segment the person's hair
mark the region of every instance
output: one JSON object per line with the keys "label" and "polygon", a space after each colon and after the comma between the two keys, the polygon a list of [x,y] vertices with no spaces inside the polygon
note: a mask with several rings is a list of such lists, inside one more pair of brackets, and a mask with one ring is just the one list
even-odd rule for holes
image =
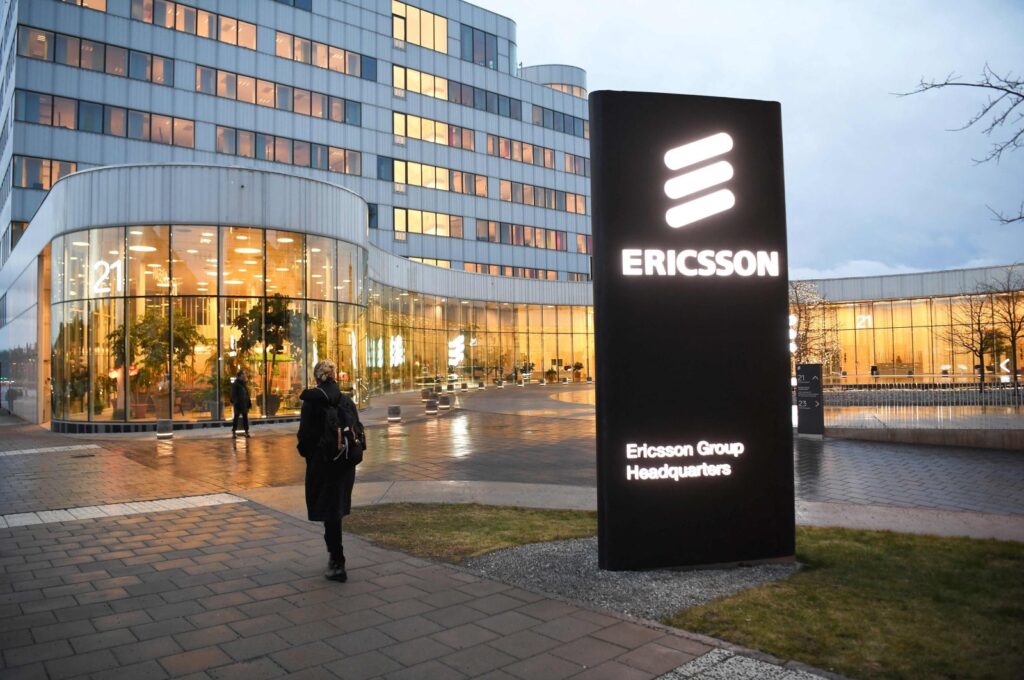
{"label": "person's hair", "polygon": [[336,366],[334,362],[329,360],[320,360],[314,367],[313,372],[315,380],[320,383],[330,380],[336,379]]}

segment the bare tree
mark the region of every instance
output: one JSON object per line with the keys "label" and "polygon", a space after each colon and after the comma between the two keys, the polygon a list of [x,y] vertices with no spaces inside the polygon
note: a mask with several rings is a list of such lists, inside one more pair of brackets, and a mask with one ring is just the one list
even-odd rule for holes
{"label": "bare tree", "polygon": [[830,369],[836,364],[840,351],[834,311],[830,306],[827,299],[821,295],[816,284],[810,281],[791,281],[789,285],[789,303],[791,315],[797,318],[790,325],[791,330],[795,332],[795,337],[790,337],[795,349],[792,354],[794,363],[799,364],[815,361]]}
{"label": "bare tree", "polygon": [[[979,79],[975,81],[964,81],[958,76],[951,73],[943,81],[922,79],[914,90],[898,95],[907,96],[934,90],[954,87],[981,89],[989,95],[986,103],[962,126],[952,131],[959,131],[978,126],[986,136],[995,139],[988,153],[983,157],[974,161],[978,164],[993,161],[999,162],[1005,152],[1024,148],[1024,81],[1008,72],[1004,75],[998,74],[986,64]],[[989,209],[1000,223],[1005,224],[1024,221],[1024,201],[1015,213],[1002,213],[989,206]]]}
{"label": "bare tree", "polygon": [[1020,344],[1024,339],[1024,265],[1018,263],[1008,266],[1000,276],[994,277],[984,285],[984,290],[992,296],[992,310],[994,322],[1003,331],[1009,344],[1010,364],[1014,394],[1019,398],[1019,383],[1018,360]]}
{"label": "bare tree", "polygon": [[977,361],[979,392],[984,391],[985,381],[985,357],[996,353],[1000,348],[1005,346],[1005,336],[993,323],[992,310],[993,306],[992,297],[981,288],[972,293],[966,293],[956,301],[952,311],[952,323],[948,331],[948,339],[955,348],[969,353]]}

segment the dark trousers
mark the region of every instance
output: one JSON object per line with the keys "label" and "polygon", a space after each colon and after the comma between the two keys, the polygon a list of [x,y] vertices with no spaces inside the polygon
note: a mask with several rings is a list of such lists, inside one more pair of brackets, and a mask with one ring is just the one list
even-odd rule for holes
{"label": "dark trousers", "polygon": [[248,409],[243,409],[235,407],[232,425],[232,433],[237,432],[239,420],[241,418],[244,431],[248,433],[249,429]]}
{"label": "dark trousers", "polygon": [[342,543],[342,519],[330,520],[324,522],[324,538],[330,558],[344,566],[345,560]]}

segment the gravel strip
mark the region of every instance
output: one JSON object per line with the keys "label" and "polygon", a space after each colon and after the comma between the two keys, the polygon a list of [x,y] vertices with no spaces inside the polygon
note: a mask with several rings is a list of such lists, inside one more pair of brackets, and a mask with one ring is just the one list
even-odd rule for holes
{"label": "gravel strip", "polygon": [[728,569],[702,570],[667,569],[643,571],[603,571],[598,568],[597,537],[526,545],[498,551],[466,561],[463,566],[489,577],[511,584],[562,596],[567,599],[645,619],[660,620],[682,609],[695,606],[774,580],[784,578],[800,568],[797,564],[776,564]]}

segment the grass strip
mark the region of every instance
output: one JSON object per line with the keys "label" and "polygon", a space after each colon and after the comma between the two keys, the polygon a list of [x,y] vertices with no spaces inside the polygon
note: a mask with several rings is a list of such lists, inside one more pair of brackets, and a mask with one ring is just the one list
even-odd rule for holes
{"label": "grass strip", "polygon": [[423,558],[453,563],[500,549],[526,544],[592,536],[597,532],[596,512],[499,507],[474,504],[422,504],[400,503],[362,507],[344,520],[345,530],[366,537],[380,544]]}
{"label": "grass strip", "polygon": [[1024,672],[1024,546],[1018,543],[825,528],[798,528],[797,557],[805,568],[789,578],[681,612],[665,621],[670,625],[703,633],[856,678],[1020,678]]}

